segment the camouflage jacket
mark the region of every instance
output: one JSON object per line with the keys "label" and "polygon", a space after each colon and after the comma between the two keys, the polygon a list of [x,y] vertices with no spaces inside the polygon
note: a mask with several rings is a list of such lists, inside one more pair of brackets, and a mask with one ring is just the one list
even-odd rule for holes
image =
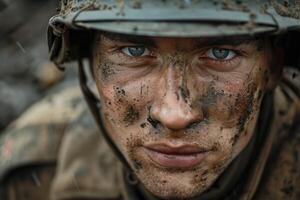
{"label": "camouflage jacket", "polygon": [[[122,166],[109,148],[99,132],[85,104],[78,87],[65,88],[60,92],[45,98],[33,106],[9,127],[0,137],[0,199],[7,200],[85,200],[118,199],[133,200],[124,184],[126,177],[123,176]],[[298,76],[299,72],[294,70],[286,70],[282,80],[274,92],[274,108],[273,119],[269,126],[269,130],[261,151],[249,173],[249,177],[245,182],[239,200],[263,200],[267,199],[278,200],[293,200],[300,199],[300,104],[300,81]]]}

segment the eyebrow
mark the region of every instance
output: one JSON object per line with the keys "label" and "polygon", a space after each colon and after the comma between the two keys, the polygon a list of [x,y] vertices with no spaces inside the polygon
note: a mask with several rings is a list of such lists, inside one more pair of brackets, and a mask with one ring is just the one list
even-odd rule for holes
{"label": "eyebrow", "polygon": [[259,39],[252,37],[241,37],[235,38],[232,37],[228,38],[222,37],[220,38],[211,38],[207,39],[203,38],[197,39],[196,44],[195,46],[201,48],[211,46],[218,46],[227,45],[234,46],[238,46],[242,44],[248,44],[253,42],[257,42]]}
{"label": "eyebrow", "polygon": [[[250,36],[241,36],[239,37],[229,37],[207,38],[195,38],[195,47],[198,48],[202,48],[212,46],[221,46],[225,45],[234,46],[238,46],[242,44],[247,44],[254,43],[258,44],[261,39],[256,37]],[[156,43],[154,39],[148,36],[140,36],[123,34],[102,32],[101,35],[106,38],[112,41],[117,42],[130,43],[144,45],[152,47],[157,47]]]}
{"label": "eyebrow", "polygon": [[124,34],[108,33],[101,33],[104,37],[112,41],[116,42],[131,43],[144,45],[149,46],[156,46],[156,43],[153,38],[145,36],[141,36],[129,35]]}

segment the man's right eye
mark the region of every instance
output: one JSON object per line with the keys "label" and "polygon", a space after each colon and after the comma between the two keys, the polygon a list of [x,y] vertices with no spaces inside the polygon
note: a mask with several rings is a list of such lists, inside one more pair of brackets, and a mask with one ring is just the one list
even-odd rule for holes
{"label": "man's right eye", "polygon": [[216,60],[224,61],[232,59],[237,55],[236,52],[235,52],[232,50],[221,48],[212,48],[208,50],[207,55],[210,58]]}
{"label": "man's right eye", "polygon": [[145,47],[141,46],[134,46],[132,47],[125,47],[121,49],[122,52],[128,56],[133,57],[141,57],[150,55],[150,50]]}

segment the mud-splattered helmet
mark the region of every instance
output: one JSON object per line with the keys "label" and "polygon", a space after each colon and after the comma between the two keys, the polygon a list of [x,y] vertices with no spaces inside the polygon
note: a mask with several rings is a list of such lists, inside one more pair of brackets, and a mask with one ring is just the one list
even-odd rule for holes
{"label": "mud-splattered helmet", "polygon": [[50,19],[48,33],[48,40],[51,60],[59,64],[64,62],[87,57],[90,55],[89,48],[92,42],[94,30],[138,35],[155,36],[182,37],[203,37],[264,34],[268,33],[274,35],[291,33],[293,42],[292,44],[300,43],[300,0],[285,1],[275,0],[216,0],[140,0],[60,0],[59,13]]}

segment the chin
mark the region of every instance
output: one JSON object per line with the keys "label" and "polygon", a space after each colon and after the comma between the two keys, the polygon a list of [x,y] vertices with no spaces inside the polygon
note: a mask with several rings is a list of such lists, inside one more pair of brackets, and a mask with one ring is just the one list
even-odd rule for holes
{"label": "chin", "polygon": [[160,198],[169,200],[172,199],[189,199],[201,194],[202,193],[207,190],[207,188],[200,185],[196,187],[192,185],[185,185],[187,184],[176,182],[178,183],[169,183],[171,182],[160,184],[158,180],[157,184],[144,184],[144,187],[152,194]]}
{"label": "chin", "polygon": [[174,199],[190,199],[196,196],[200,195],[208,189],[213,183],[217,179],[218,175],[207,172],[207,170],[199,169],[192,170],[188,171],[179,171],[177,170],[173,171],[163,170],[156,168],[151,168],[153,169],[148,168],[148,170],[140,170],[138,174],[139,179],[143,185],[146,189],[148,191],[155,196],[160,198],[169,200]]}

